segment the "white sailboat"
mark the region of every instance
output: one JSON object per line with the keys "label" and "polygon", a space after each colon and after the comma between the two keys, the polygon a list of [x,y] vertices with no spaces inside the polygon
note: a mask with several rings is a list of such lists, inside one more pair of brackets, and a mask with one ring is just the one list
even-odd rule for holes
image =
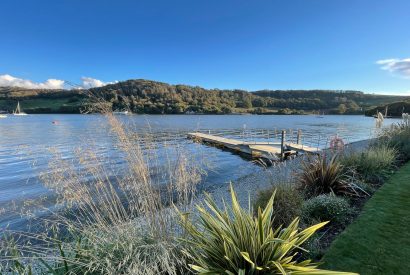
{"label": "white sailboat", "polygon": [[27,114],[21,111],[19,102],[18,101],[16,109],[13,113],[13,115],[18,116],[23,116],[27,115]]}
{"label": "white sailboat", "polygon": [[324,113],[323,111],[321,115],[319,111],[316,116],[318,118],[324,118]]}

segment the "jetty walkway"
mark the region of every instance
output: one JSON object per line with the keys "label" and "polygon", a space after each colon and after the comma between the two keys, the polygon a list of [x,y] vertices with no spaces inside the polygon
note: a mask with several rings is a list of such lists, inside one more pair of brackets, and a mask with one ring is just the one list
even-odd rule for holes
{"label": "jetty walkway", "polygon": [[222,148],[228,149],[238,153],[246,154],[254,158],[261,158],[273,161],[282,160],[289,156],[301,153],[317,154],[320,150],[320,149],[301,144],[301,130],[298,133],[297,143],[286,142],[286,132],[282,130],[280,142],[257,141],[244,141],[197,132],[188,133],[187,137],[195,141],[200,142]]}

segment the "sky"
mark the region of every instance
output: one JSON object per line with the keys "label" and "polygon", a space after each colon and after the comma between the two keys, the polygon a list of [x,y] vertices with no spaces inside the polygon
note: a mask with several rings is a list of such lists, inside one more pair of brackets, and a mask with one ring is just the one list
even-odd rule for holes
{"label": "sky", "polygon": [[99,86],[117,81],[142,78],[175,84],[186,84],[208,88],[257,90],[264,89],[318,89],[359,90],[371,93],[410,94],[410,0],[404,0],[241,0],[115,0],[2,0],[0,6],[0,86],[22,86],[30,88],[68,88],[73,84],[85,87]]}

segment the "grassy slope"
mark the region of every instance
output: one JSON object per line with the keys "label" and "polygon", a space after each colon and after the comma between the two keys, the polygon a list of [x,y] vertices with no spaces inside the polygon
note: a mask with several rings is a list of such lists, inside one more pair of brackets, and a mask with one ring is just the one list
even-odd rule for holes
{"label": "grassy slope", "polygon": [[409,274],[410,266],[410,163],[404,166],[382,187],[373,196],[367,203],[358,219],[341,234],[330,247],[323,260],[326,263],[322,266],[328,269],[359,272],[361,274]]}
{"label": "grassy slope", "polygon": [[[20,105],[22,110],[25,111],[35,108],[49,108],[53,111],[57,111],[63,106],[76,106],[80,105],[80,101],[74,102],[70,102],[70,100],[66,98],[47,99],[45,98],[37,98],[33,99],[24,99],[20,100]],[[0,100],[0,110],[6,110],[10,112],[16,108],[16,100]]]}

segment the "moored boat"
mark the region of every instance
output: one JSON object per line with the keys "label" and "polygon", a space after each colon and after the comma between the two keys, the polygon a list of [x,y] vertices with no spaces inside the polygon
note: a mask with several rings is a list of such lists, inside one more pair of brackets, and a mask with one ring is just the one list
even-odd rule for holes
{"label": "moored boat", "polygon": [[128,115],[131,113],[128,111],[114,111],[113,114],[116,115]]}
{"label": "moored boat", "polygon": [[18,116],[23,116],[27,115],[26,113],[22,112],[20,106],[19,102],[18,101],[16,109],[13,113],[13,115]]}

